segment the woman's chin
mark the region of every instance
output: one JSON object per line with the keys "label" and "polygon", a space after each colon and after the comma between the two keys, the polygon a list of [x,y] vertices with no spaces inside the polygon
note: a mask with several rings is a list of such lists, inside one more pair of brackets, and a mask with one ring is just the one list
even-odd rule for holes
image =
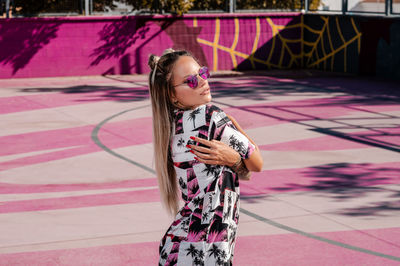
{"label": "woman's chin", "polygon": [[212,98],[211,94],[207,94],[209,95],[204,95],[208,97],[205,97],[205,103],[209,103],[212,99]]}

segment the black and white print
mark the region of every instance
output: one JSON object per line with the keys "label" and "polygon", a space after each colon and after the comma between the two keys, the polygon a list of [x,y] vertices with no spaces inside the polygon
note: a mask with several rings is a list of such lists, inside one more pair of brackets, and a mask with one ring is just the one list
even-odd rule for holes
{"label": "black and white print", "polygon": [[160,242],[159,251],[160,256],[159,265],[165,266],[178,265],[186,266],[195,265],[213,266],[218,265],[232,265],[239,212],[239,184],[236,174],[229,167],[218,165],[204,164],[194,159],[195,155],[185,145],[201,145],[190,139],[190,135],[209,140],[220,140],[238,151],[243,158],[247,157],[254,151],[254,147],[243,134],[236,129],[232,122],[221,109],[214,105],[208,103],[193,110],[175,109],[170,148],[177,180],[184,204],[175,216],[173,221]]}

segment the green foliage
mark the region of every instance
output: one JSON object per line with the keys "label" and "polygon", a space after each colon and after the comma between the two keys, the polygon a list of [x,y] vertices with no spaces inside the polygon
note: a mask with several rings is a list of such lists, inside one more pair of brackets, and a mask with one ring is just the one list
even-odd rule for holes
{"label": "green foliage", "polygon": [[30,15],[34,15],[45,12],[51,13],[62,12],[80,12],[79,4],[79,0],[78,1],[74,0],[60,0],[62,1],[54,0],[15,0],[15,7],[13,7],[13,13],[17,14]]}
{"label": "green foliage", "polygon": [[[278,0],[266,0],[262,1],[258,0],[237,0],[236,4],[236,8],[239,9],[301,9],[304,1],[300,0],[284,0],[286,1]],[[311,8],[317,9],[317,8],[320,4],[321,0],[311,0],[310,7]]]}
{"label": "green foliage", "polygon": [[193,6],[191,10],[206,10],[204,11],[211,10],[225,10],[226,8],[227,2],[229,2],[229,0],[211,0],[207,1],[201,0],[194,0],[193,2]]}
{"label": "green foliage", "polygon": [[[192,10],[226,10],[229,0],[141,0],[120,0],[120,2],[124,2],[132,6],[134,10],[146,10],[155,13],[163,13],[182,14]],[[85,7],[81,7],[81,0],[16,0],[16,6],[17,14],[36,14],[44,12],[78,12]],[[303,0],[266,0],[262,1],[258,0],[236,0],[236,9],[300,9],[302,4]],[[93,10],[97,12],[107,11],[107,8],[114,9],[113,0],[93,0]],[[311,0],[310,8],[316,10],[322,0]]]}

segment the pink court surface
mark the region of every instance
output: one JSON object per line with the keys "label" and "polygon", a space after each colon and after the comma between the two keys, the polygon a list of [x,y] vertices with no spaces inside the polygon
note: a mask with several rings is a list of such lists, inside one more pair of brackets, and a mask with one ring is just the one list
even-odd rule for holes
{"label": "pink court surface", "polygon": [[[316,71],[270,71],[266,72],[215,75],[211,79],[212,102],[234,117],[261,148],[264,161],[263,172],[253,173],[251,181],[241,181],[241,207],[234,261],[234,265],[400,265],[400,87],[399,82],[330,74]],[[109,76],[17,79],[0,79],[0,265],[116,265],[158,265],[158,243],[172,221],[161,206],[152,153],[151,111],[146,75]]]}

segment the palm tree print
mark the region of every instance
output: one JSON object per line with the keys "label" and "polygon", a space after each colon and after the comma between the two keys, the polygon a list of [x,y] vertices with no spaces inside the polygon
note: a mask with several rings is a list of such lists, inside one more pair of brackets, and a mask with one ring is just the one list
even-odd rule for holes
{"label": "palm tree print", "polygon": [[233,135],[232,134],[229,138],[229,143],[231,147],[235,149],[239,152],[243,154],[246,152],[244,143],[240,141]]}
{"label": "palm tree print", "polygon": [[216,177],[218,177],[219,171],[218,172],[219,167],[216,165],[205,164],[205,168],[206,167],[202,172],[207,172],[207,175],[212,174]]}
{"label": "palm tree print", "polygon": [[213,254],[214,258],[215,258],[219,257],[221,253],[221,251],[214,243],[211,248],[209,248],[211,249],[207,251],[209,252],[209,256],[210,258]]}
{"label": "palm tree print", "polygon": [[179,184],[182,189],[186,189],[187,187],[187,186],[182,177],[180,177],[179,180]]}
{"label": "palm tree print", "polygon": [[168,254],[164,251],[166,250],[163,250],[160,257],[162,258],[160,259],[166,260],[168,258]]}
{"label": "palm tree print", "polygon": [[204,261],[198,257],[195,257],[194,262],[193,260],[194,265],[204,266],[202,265],[204,265]]}
{"label": "palm tree print", "polygon": [[199,250],[198,255],[198,256],[200,259],[204,259],[205,255],[205,254],[203,250]]}
{"label": "palm tree print", "polygon": [[225,260],[227,258],[227,254],[225,250],[222,250],[221,254],[221,258]]}
{"label": "palm tree print", "polygon": [[230,209],[228,205],[228,211],[226,213],[225,212],[223,216],[224,220],[227,220],[230,216]]}
{"label": "palm tree print", "polygon": [[209,212],[215,212],[216,210],[219,206],[217,206],[214,208],[213,209],[210,205],[209,210]]}
{"label": "palm tree print", "polygon": [[209,216],[209,213],[208,212],[204,212],[203,215],[203,221],[207,220]]}
{"label": "palm tree print", "polygon": [[181,136],[180,139],[178,141],[177,146],[180,147],[184,146],[185,142],[185,141]]}
{"label": "palm tree print", "polygon": [[229,138],[230,143],[229,143],[232,148],[236,148],[237,143],[238,141],[234,135],[231,135]]}
{"label": "palm tree print", "polygon": [[197,256],[198,252],[198,251],[193,244],[190,244],[189,248],[186,249],[186,251],[188,251],[186,255],[190,255],[189,254],[193,257]]}
{"label": "palm tree print", "polygon": [[[235,176],[229,167],[211,164],[200,164],[192,159],[181,161],[174,161],[174,166],[183,169],[185,174],[177,174],[176,182],[179,186],[185,204],[163,238],[160,255],[160,265],[177,263],[182,259],[189,261],[188,265],[228,265],[233,257],[233,245],[237,236],[237,227],[239,212],[239,196],[236,192],[239,185],[235,180]],[[206,139],[227,139],[226,143],[240,153],[242,157],[248,152],[247,139],[237,132],[235,127],[220,109],[211,105],[207,105],[204,110],[200,108],[179,112],[174,116],[175,130],[173,134],[174,145],[170,146],[172,152],[186,154],[185,158],[193,158],[187,154],[191,150],[185,145],[200,145],[196,141],[189,139],[189,135],[196,136]],[[166,248],[166,240],[169,235],[173,237],[173,241],[183,241],[184,245],[175,245],[171,248]],[[224,126],[231,127],[224,130]],[[199,180],[204,176],[206,180]],[[182,255],[187,258],[178,257]]]}
{"label": "palm tree print", "polygon": [[188,119],[189,120],[193,120],[193,126],[195,129],[195,123],[196,115],[200,113],[200,109],[196,109],[190,113]]}
{"label": "palm tree print", "polygon": [[[195,145],[196,143],[196,142],[192,140],[188,140],[187,145]],[[184,152],[187,153],[191,151],[189,148]]]}
{"label": "palm tree print", "polygon": [[210,203],[209,207],[211,208],[211,204],[213,200],[213,194],[209,194],[208,196],[208,200]]}
{"label": "palm tree print", "polygon": [[188,140],[187,145],[194,145],[197,143],[193,140]]}
{"label": "palm tree print", "polygon": [[218,256],[216,263],[216,265],[224,265],[225,263],[225,261],[219,257]]}
{"label": "palm tree print", "polygon": [[246,148],[243,142],[239,141],[237,144],[238,151],[242,153],[243,154],[247,153],[246,152]]}
{"label": "palm tree print", "polygon": [[191,194],[195,194],[199,188],[199,186],[200,185],[196,184],[191,187],[189,189],[191,193]]}
{"label": "palm tree print", "polygon": [[190,221],[188,220],[190,219],[188,219],[184,220],[181,224],[181,230],[182,230],[187,233],[188,231],[188,226]]}
{"label": "palm tree print", "polygon": [[198,207],[202,200],[202,198],[198,197],[193,199],[193,204],[197,207]]}

